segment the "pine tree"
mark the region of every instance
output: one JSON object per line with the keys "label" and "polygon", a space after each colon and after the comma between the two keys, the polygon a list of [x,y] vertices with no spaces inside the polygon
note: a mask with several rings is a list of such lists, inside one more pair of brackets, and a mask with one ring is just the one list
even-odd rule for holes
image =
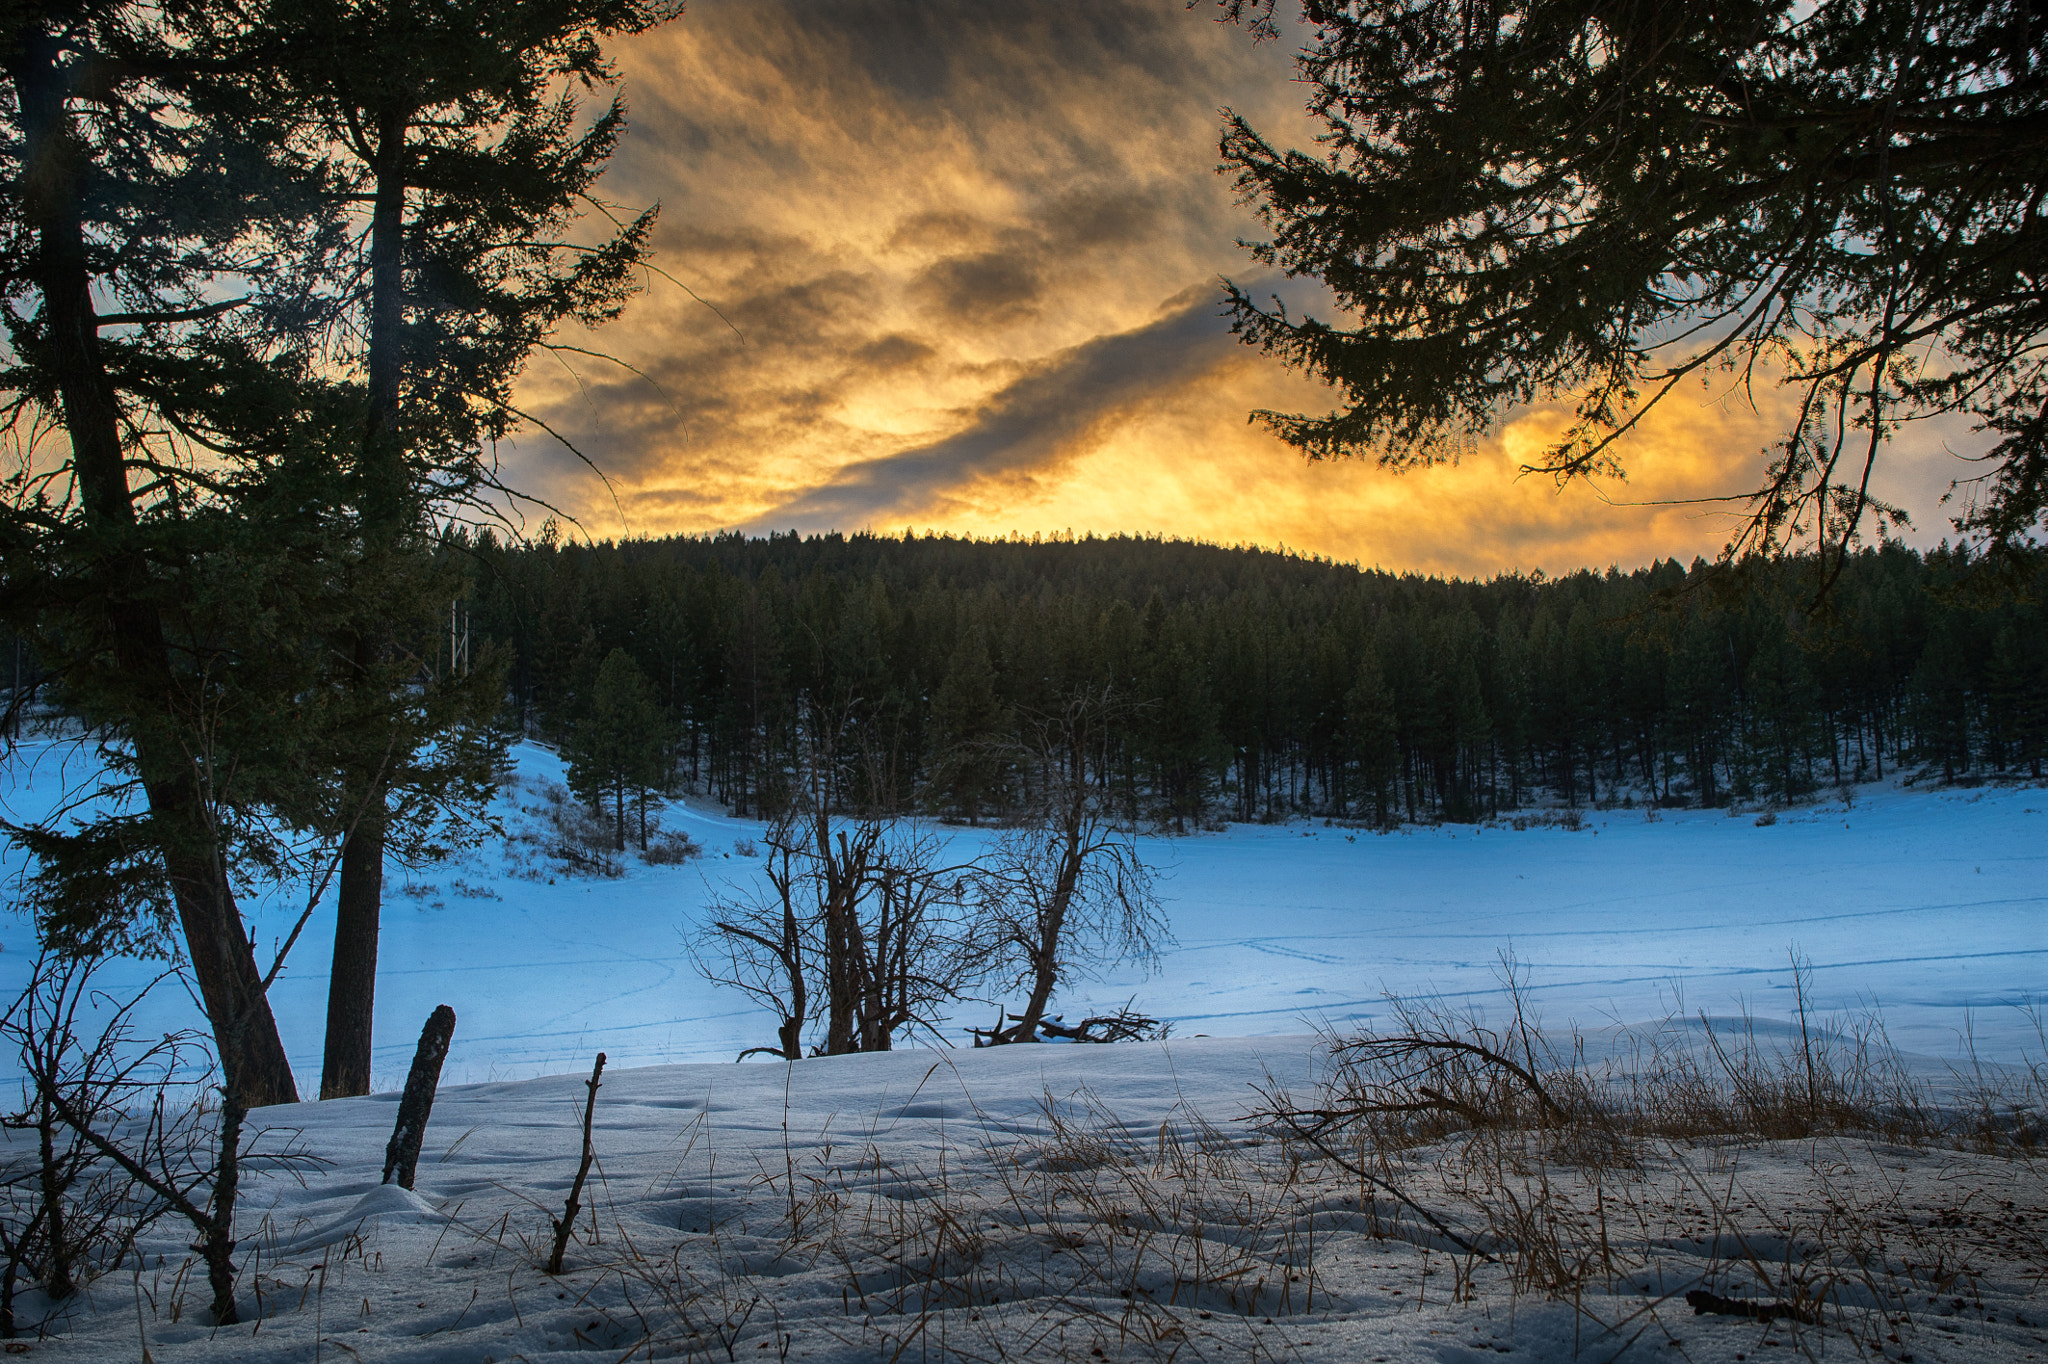
{"label": "pine tree", "polygon": [[1753,655],[1746,675],[1752,719],[1748,746],[1750,762],[1762,789],[1787,804],[1811,790],[1816,782],[1810,765],[1817,718],[1816,693],[1805,651],[1800,642],[1790,637],[1781,622],[1772,621]]}
{"label": "pine tree", "polygon": [[947,805],[964,813],[975,825],[990,802],[1000,796],[1004,764],[1002,749],[1008,738],[1009,716],[997,692],[994,668],[980,630],[971,628],[963,633],[932,702],[932,718],[938,750],[933,783]]}
{"label": "pine tree", "polygon": [[2037,605],[2017,608],[1995,633],[1987,671],[1987,699],[2001,743],[2001,762],[2024,766],[2032,778],[2039,780],[2048,751],[2048,625]]}
{"label": "pine tree", "polygon": [[1668,677],[1665,710],[1676,742],[1680,745],[1695,800],[1705,808],[1722,804],[1722,775],[1729,714],[1732,704],[1726,621],[1697,611],[1680,626],[1677,650]]}
{"label": "pine tree", "polygon": [[348,803],[305,776],[334,730],[304,663],[320,655],[321,614],[334,606],[331,579],[337,396],[308,353],[302,299],[334,240],[332,184],[318,158],[299,154],[293,122],[270,106],[231,110],[222,94],[267,65],[262,45],[234,9],[204,4],[156,8],[97,0],[10,5],[4,32],[4,194],[0,194],[0,283],[11,347],[0,368],[5,422],[25,451],[60,426],[69,450],[61,463],[37,462],[5,511],[0,550],[6,613],[64,680],[63,702],[106,735],[111,800],[76,833],[32,832],[41,889],[84,937],[63,945],[95,951],[175,921],[218,1048],[230,1108],[292,1101],[298,1096],[233,889],[239,875],[288,872],[288,851],[265,831],[346,823]]}
{"label": "pine tree", "polygon": [[[1845,3],[1592,6],[1580,0],[1302,0],[1311,33],[1296,61],[1318,134],[1314,151],[1280,151],[1234,114],[1223,126],[1222,155],[1273,235],[1251,249],[1263,265],[1328,286],[1341,320],[1292,311],[1230,287],[1234,332],[1342,392],[1336,412],[1259,414],[1314,458],[1356,453],[1395,467],[1448,460],[1518,405],[1563,399],[1576,417],[1532,465],[1562,478],[1617,472],[1619,442],[1656,402],[1719,366],[1781,374],[1797,399],[1740,541],[1767,550],[1810,536],[1824,581],[1845,569],[1858,528],[1879,508],[1866,477],[1891,428],[1913,417],[1967,412],[1998,438],[1987,488],[1968,520],[2004,546],[2023,546],[2048,507],[2048,375],[2034,355],[2048,312],[2035,278],[2048,229],[2036,211],[2042,167],[2030,130],[2048,115],[2041,31],[2028,0],[1903,0],[1876,8]],[[1277,0],[1223,0],[1227,13],[1270,16]],[[1929,346],[1947,358],[1935,368],[1917,358]]]}
{"label": "pine tree", "polygon": [[1911,683],[1917,758],[1941,764],[1944,780],[1952,781],[1969,770],[1973,755],[1971,663],[1967,625],[1958,608],[1944,608],[1936,612]]}
{"label": "pine tree", "polygon": [[602,814],[609,803],[613,817],[615,849],[623,851],[627,844],[629,803],[641,810],[640,844],[644,849],[647,836],[645,809],[649,794],[660,786],[668,752],[666,728],[652,690],[637,664],[623,649],[613,649],[598,671],[587,711],[575,721],[563,749],[570,789]]}
{"label": "pine tree", "polygon": [[1346,698],[1346,732],[1363,787],[1371,803],[1373,822],[1383,828],[1399,823],[1394,789],[1400,762],[1399,730],[1392,692],[1387,685],[1375,653],[1368,648],[1361,661],[1357,679]]}
{"label": "pine tree", "polygon": [[[594,183],[624,130],[624,107],[616,100],[585,127],[572,91],[611,80],[600,39],[646,28],[674,12],[653,0],[570,0],[540,7],[511,0],[455,0],[434,4],[310,0],[273,11],[279,69],[321,149],[347,167],[363,209],[357,269],[329,276],[329,301],[363,343],[340,358],[355,368],[363,385],[353,504],[362,572],[371,582],[405,578],[406,565],[419,562],[434,519],[495,489],[485,450],[524,421],[513,388],[527,359],[566,320],[593,326],[617,314],[647,247],[651,210],[588,246],[570,244]],[[343,756],[344,779],[366,809],[344,846],[321,1093],[334,1097],[367,1092],[383,866],[390,844],[391,762]],[[340,651],[360,709],[390,716],[387,749],[404,764],[423,750],[428,732],[409,722],[390,673],[395,644],[374,596]]]}
{"label": "pine tree", "polygon": [[1213,775],[1225,750],[1218,727],[1218,709],[1198,655],[1176,628],[1169,633],[1154,655],[1149,689],[1154,699],[1147,725],[1147,746],[1153,766],[1156,788],[1166,815],[1178,831],[1200,821],[1207,806]]}

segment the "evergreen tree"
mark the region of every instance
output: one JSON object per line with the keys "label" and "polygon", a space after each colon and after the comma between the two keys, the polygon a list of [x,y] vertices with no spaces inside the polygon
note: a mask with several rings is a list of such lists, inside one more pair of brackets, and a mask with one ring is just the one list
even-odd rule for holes
{"label": "evergreen tree", "polygon": [[[1320,132],[1314,152],[1276,150],[1240,116],[1225,119],[1222,154],[1273,236],[1251,249],[1263,264],[1325,283],[1349,325],[1263,303],[1232,285],[1228,298],[1238,336],[1343,391],[1337,412],[1260,415],[1314,457],[1359,453],[1396,467],[1447,460],[1516,405],[1563,398],[1577,417],[1534,465],[1561,478],[1617,471],[1617,442],[1656,401],[1719,365],[1780,373],[1802,401],[1755,498],[1747,542],[1761,549],[1812,536],[1824,582],[1845,570],[1858,529],[1875,509],[1867,475],[1892,427],[1911,418],[1966,411],[1996,435],[1993,477],[1970,521],[2004,546],[2023,546],[2048,504],[2048,370],[2035,355],[2048,310],[2034,279],[2048,236],[2038,213],[2040,149],[2017,132],[2048,115],[2048,89],[2035,76],[2048,44],[2027,0],[1903,0],[1877,8],[1844,2],[1603,7],[1576,0],[1507,0],[1478,11],[1461,0],[1302,0],[1311,35],[1296,60]],[[1223,0],[1227,13],[1270,16],[1277,0]],[[1929,346],[1947,358],[1935,369],[1916,359]],[[1861,445],[1833,434],[1862,428]]]}
{"label": "evergreen tree", "polygon": [[20,450],[35,452],[45,431],[61,427],[67,449],[61,461],[33,460],[0,517],[0,606],[63,681],[62,701],[106,736],[110,799],[76,831],[30,831],[47,905],[87,934],[64,944],[82,950],[149,936],[150,919],[176,924],[217,1045],[230,1109],[290,1101],[298,1097],[237,900],[237,883],[291,871],[291,849],[270,835],[280,825],[325,836],[347,821],[346,801],[303,775],[322,767],[318,746],[335,733],[305,663],[321,655],[322,613],[333,609],[338,403],[307,349],[304,297],[335,243],[333,183],[319,157],[301,154],[293,121],[273,106],[236,107],[233,84],[269,70],[262,39],[235,8],[205,4],[159,8],[96,0],[12,4],[0,40],[7,98],[0,102],[0,284],[10,347],[0,366],[4,418]]}
{"label": "evergreen tree", "polygon": [[1346,727],[1350,745],[1374,823],[1384,828],[1398,822],[1394,789],[1399,766],[1399,730],[1392,692],[1387,686],[1376,655],[1369,649],[1362,658],[1357,678],[1346,698]]}
{"label": "evergreen tree", "polygon": [[995,674],[985,642],[977,629],[965,630],[947,668],[945,676],[932,701],[932,719],[937,747],[934,786],[946,805],[965,814],[971,824],[978,824],[984,809],[999,796],[1004,764],[1002,751],[1010,728],[1008,713],[997,692]]}
{"label": "evergreen tree", "polygon": [[1778,621],[1771,621],[1749,664],[1747,684],[1749,707],[1753,720],[1749,748],[1756,787],[1787,804],[1814,788],[1815,780],[1812,768],[1813,741],[1818,717],[1815,692],[1805,652]]}
{"label": "evergreen tree", "polygon": [[627,844],[629,804],[640,811],[639,842],[644,849],[647,838],[646,805],[650,792],[659,788],[667,757],[666,729],[652,690],[636,663],[623,649],[613,649],[597,673],[588,710],[571,726],[569,739],[562,749],[570,790],[602,814],[609,803],[613,817],[615,849],[623,851]]}
{"label": "evergreen tree", "polygon": [[2025,767],[2032,779],[2042,778],[2044,758],[2048,758],[2048,627],[2038,606],[2029,605],[2014,612],[1995,634],[1987,678],[1989,695],[2003,747],[2002,761]]}
{"label": "evergreen tree", "polygon": [[1198,654],[1175,628],[1163,632],[1155,652],[1149,687],[1152,703],[1145,728],[1146,747],[1164,817],[1179,831],[1193,822],[1199,824],[1208,802],[1214,772],[1223,753],[1217,708]]}
{"label": "evergreen tree", "polygon": [[[433,520],[496,488],[485,451],[522,422],[512,389],[528,357],[566,320],[593,325],[616,315],[645,254],[651,211],[586,247],[570,244],[587,195],[625,128],[617,100],[584,128],[573,92],[611,80],[600,39],[645,28],[672,13],[655,0],[573,0],[539,7],[512,0],[453,0],[435,4],[310,0],[272,12],[281,70],[318,145],[347,170],[362,211],[361,254],[347,273],[330,274],[330,305],[352,325],[336,334],[362,342],[339,357],[360,375],[363,403],[353,464],[358,561],[368,583],[398,580],[404,598],[408,566],[422,563]],[[359,709],[389,717],[387,750],[398,762],[343,759],[344,778],[368,813],[352,828],[342,855],[322,1094],[331,1097],[367,1092],[383,865],[391,846],[388,809],[395,768],[415,762],[431,732],[410,722],[388,667],[396,652],[377,593],[364,593],[364,614],[340,650]]]}
{"label": "evergreen tree", "polygon": [[1944,780],[1953,780],[1970,769],[1973,748],[1972,685],[1967,623],[1958,609],[1946,608],[1937,611],[1911,682],[1918,754],[1926,760],[1940,763]]}

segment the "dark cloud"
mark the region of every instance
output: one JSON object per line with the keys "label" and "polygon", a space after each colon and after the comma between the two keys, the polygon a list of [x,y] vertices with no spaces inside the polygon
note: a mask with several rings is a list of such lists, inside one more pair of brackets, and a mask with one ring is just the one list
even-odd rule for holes
{"label": "dark cloud", "polygon": [[1001,325],[1027,319],[1077,278],[1117,261],[1156,232],[1159,219],[1171,216],[1158,190],[1128,185],[1064,193],[1024,224],[1011,224],[961,213],[917,215],[897,228],[891,242],[908,251],[958,245],[960,253],[941,256],[920,274],[911,288],[919,301],[946,321],[973,326]]}
{"label": "dark cloud", "polygon": [[1025,318],[1035,313],[1045,289],[1046,279],[1030,257],[1007,251],[995,251],[942,259],[924,271],[913,286],[914,294],[929,307],[956,322],[1000,325]]}
{"label": "dark cloud", "polygon": [[1106,73],[1182,87],[1196,84],[1213,61],[1204,33],[1172,41],[1202,24],[1203,16],[1186,14],[1181,0],[1106,0],[1023,3],[1018,0],[693,0],[686,22],[711,25],[745,36],[749,42],[814,78],[853,72],[895,102],[957,109],[964,101],[1012,100],[1029,104],[1040,119],[1056,117],[1060,105],[1043,103],[1047,71],[1061,73],[1060,87],[1075,89]]}
{"label": "dark cloud", "polygon": [[937,353],[933,346],[920,339],[900,333],[892,333],[867,342],[856,351],[853,358],[865,370],[876,375],[883,375],[925,364],[934,358]]}
{"label": "dark cloud", "polygon": [[984,403],[965,429],[930,444],[849,465],[821,485],[788,500],[758,519],[758,529],[853,528],[918,512],[956,488],[980,480],[1040,471],[1058,462],[1089,430],[1143,402],[1178,389],[1239,357],[1206,289],[1182,296],[1156,321],[1128,332],[1096,338],[1047,359]]}

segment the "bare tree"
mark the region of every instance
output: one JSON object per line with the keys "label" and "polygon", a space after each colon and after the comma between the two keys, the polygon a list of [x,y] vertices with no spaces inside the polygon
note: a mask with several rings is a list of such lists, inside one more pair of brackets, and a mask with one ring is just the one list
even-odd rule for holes
{"label": "bare tree", "polygon": [[764,838],[762,877],[767,887],[718,898],[712,903],[716,918],[691,946],[698,972],[714,982],[734,986],[777,1013],[779,1020],[777,1045],[746,1048],[737,1059],[764,1053],[792,1060],[802,1059],[804,1030],[809,1018],[810,999],[808,985],[815,907],[802,900],[810,888],[807,829],[786,809],[771,825]]}
{"label": "bare tree", "polygon": [[867,894],[854,902],[846,976],[854,987],[853,1029],[858,1051],[887,1051],[899,1033],[920,1030],[937,1037],[940,1008],[956,1000],[984,971],[976,948],[980,934],[970,887],[975,882],[969,867],[940,865],[941,843],[928,831],[901,821],[884,826],[876,847]]}
{"label": "bare tree", "polygon": [[715,982],[735,986],[775,1011],[779,1019],[777,1045],[750,1048],[740,1056],[767,1053],[794,1060],[804,1055],[806,1028],[822,1021],[824,1036],[813,1044],[816,1054],[834,1055],[891,1049],[897,1036],[920,1029],[936,1035],[940,1010],[982,975],[972,868],[940,865],[941,844],[928,831],[891,817],[874,793],[888,788],[868,762],[869,798],[851,815],[838,808],[842,774],[831,727],[819,725],[807,747],[793,797],[769,826],[759,882],[714,902],[715,917],[693,943],[699,971]]}
{"label": "bare tree", "polygon": [[1010,1015],[1011,1025],[984,1034],[991,1043],[1036,1041],[1054,992],[1080,975],[1125,961],[1156,962],[1159,948],[1172,940],[1158,901],[1153,872],[1138,853],[1133,826],[1117,821],[1104,783],[1105,745],[1120,705],[1108,689],[1074,692],[1059,710],[1027,724],[1018,764],[1026,771],[1030,819],[1001,837],[981,866],[978,879],[983,930],[997,942],[1010,973],[1008,988],[1028,991],[1022,1012]]}

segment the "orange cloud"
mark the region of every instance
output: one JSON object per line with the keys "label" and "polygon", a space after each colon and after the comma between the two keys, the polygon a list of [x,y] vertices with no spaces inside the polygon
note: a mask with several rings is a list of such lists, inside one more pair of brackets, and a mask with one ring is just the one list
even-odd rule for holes
{"label": "orange cloud", "polygon": [[[1253,407],[1323,410],[1330,396],[1233,343],[1218,315],[1216,277],[1256,274],[1236,242],[1259,228],[1214,170],[1219,106],[1239,108],[1278,141],[1309,139],[1287,42],[1260,45],[1175,0],[1105,0],[1085,6],[945,0],[695,0],[682,20],[626,45],[619,55],[635,126],[605,188],[624,203],[663,202],[658,277],[613,328],[572,342],[608,351],[618,366],[569,354],[530,370],[523,399],[608,474],[607,486],[555,443],[531,434],[504,453],[509,480],[575,512],[595,536],[748,528],[1134,531],[1286,546],[1393,568],[1472,573],[1715,553],[1728,534],[1727,518],[1698,507],[1621,505],[1717,495],[1747,486],[1784,415],[1767,395],[1761,415],[1724,395],[1676,394],[1630,442],[1628,484],[1560,489],[1516,470],[1559,421],[1550,411],[1521,412],[1459,465],[1394,476],[1362,463],[1311,465],[1244,418]],[[1934,439],[1893,458],[1885,487],[1926,513],[1952,462]],[[1315,291],[1273,280],[1296,306],[1317,304]]]}

